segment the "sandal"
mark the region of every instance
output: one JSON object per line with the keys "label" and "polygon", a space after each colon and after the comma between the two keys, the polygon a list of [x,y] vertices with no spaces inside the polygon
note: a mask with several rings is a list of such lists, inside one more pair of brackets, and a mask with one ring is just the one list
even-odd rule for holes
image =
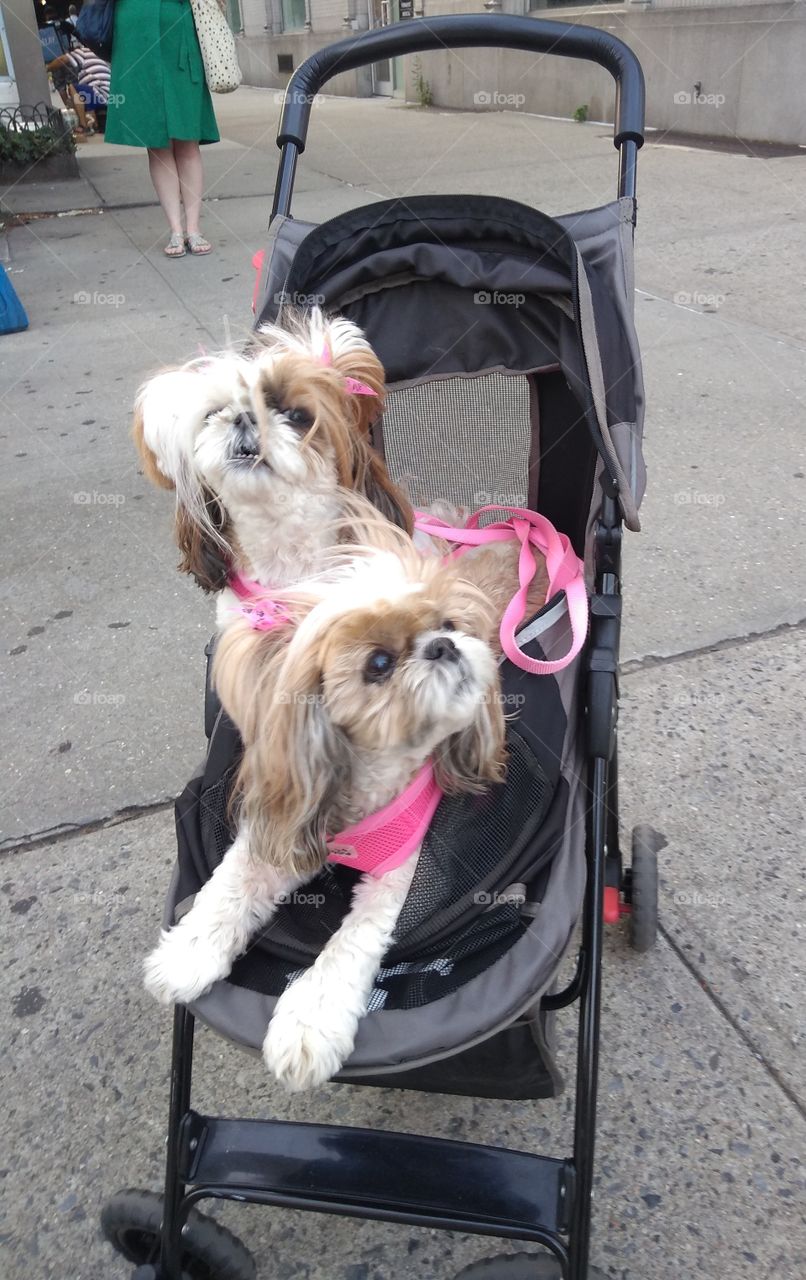
{"label": "sandal", "polygon": [[184,238],[181,232],[173,232],[168,243],[163,250],[165,256],[172,258],[182,258],[186,253]]}
{"label": "sandal", "polygon": [[200,233],[192,233],[185,236],[185,244],[188,250],[192,255],[201,256],[209,254],[212,250],[211,244]]}

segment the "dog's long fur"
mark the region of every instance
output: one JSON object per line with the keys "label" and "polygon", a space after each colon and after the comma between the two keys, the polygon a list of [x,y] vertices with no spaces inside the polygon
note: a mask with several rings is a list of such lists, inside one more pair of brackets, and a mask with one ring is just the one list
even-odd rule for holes
{"label": "dog's long fur", "polygon": [[[373,813],[399,794],[427,759],[434,759],[438,780],[445,791],[478,790],[501,778],[504,767],[504,721],[498,690],[497,665],[488,641],[493,615],[481,592],[436,558],[422,559],[412,546],[398,540],[396,550],[358,550],[335,571],[280,596],[291,621],[266,632],[254,631],[246,620],[231,622],[220,638],[214,674],[222,701],[241,732],[246,747],[239,779],[238,838],[183,918],[146,961],[146,986],[161,1000],[191,1002],[226,974],[255,931],[272,917],[279,896],[292,892],[325,865],[327,837]],[[291,1089],[309,1088],[332,1076],[349,1056],[382,958],[389,945],[416,866],[419,849],[399,867],[377,878],[365,877],[357,887],[351,909],[314,964],[281,996],[264,1041],[264,1058],[272,1073]],[[374,666],[380,653],[393,660],[390,673],[377,680]],[[376,533],[381,544],[395,538],[388,525]]]}
{"label": "dog's long fur", "polygon": [[[406,627],[437,631],[446,619],[473,644],[491,646],[494,614],[482,592],[461,575],[457,566],[445,566],[435,558],[423,559],[410,543],[397,539],[395,552],[372,554],[375,573],[369,575],[365,564],[325,584],[283,595],[294,625],[265,632],[254,631],[246,621],[237,620],[223,630],[216,652],[213,679],[225,710],[238,728],[245,746],[235,790],[241,802],[241,817],[252,830],[254,846],[275,864],[295,873],[314,874],[326,860],[325,837],[380,807],[406,784],[396,755],[390,782],[385,782],[395,744],[410,742],[410,752],[417,756],[417,707],[412,699],[380,698],[376,689],[354,708],[349,732],[328,712],[321,674],[338,657],[342,688],[359,668],[369,644],[398,648]],[[483,700],[470,723],[442,741],[434,762],[438,781],[445,791],[480,789],[494,779],[491,762],[500,754],[501,718],[494,703]],[[395,530],[377,526],[373,539],[389,543]],[[412,588],[396,607],[393,595],[408,583]]]}

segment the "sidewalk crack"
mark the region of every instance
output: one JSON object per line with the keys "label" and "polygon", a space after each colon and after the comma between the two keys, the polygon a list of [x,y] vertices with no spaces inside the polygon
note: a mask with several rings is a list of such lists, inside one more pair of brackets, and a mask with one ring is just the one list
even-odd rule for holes
{"label": "sidewalk crack", "polygon": [[713,989],[707,979],[663,925],[659,923],[658,932],[679,960],[695,980],[702,991],[725,1021],[729,1024],[772,1080],[798,1112],[802,1118],[806,1119],[806,1103],[798,1095],[780,1071],[765,1055],[742,1023]]}
{"label": "sidewalk crack", "polygon": [[628,676],[634,673],[669,665],[716,653],[744,647],[773,637],[803,630],[806,626],[806,618],[792,622],[784,622],[766,630],[756,631],[739,636],[728,637],[703,646],[666,655],[650,654],[624,662],[620,667],[620,676]]}

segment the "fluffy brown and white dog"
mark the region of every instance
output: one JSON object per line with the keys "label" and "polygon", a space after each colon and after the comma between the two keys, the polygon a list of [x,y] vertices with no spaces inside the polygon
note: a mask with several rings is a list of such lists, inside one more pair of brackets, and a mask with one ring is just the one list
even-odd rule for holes
{"label": "fluffy brown and white dog", "polygon": [[290,586],[319,571],[322,552],[339,540],[352,540],[343,520],[343,495],[350,492],[365,496],[388,520],[411,532],[412,509],[370,444],[370,427],[383,408],[384,369],[360,329],[346,318],[326,318],[319,309],[286,317],[283,327],[265,328],[248,351],[204,357],[156,375],[141,388],[136,401],[133,432],[147,477],[159,486],[176,491],[176,538],[181,554],[180,566],[207,592],[223,593],[232,574],[272,587]]}
{"label": "fluffy brown and white dog", "polygon": [[[328,317],[316,308],[304,314],[287,314],[284,325],[263,329],[250,350],[203,357],[155,376],[142,387],[136,401],[133,431],[147,478],[176,493],[176,538],[181,554],[180,566],[206,591],[219,594],[219,622],[223,624],[238,602],[226,587],[235,575],[264,587],[288,587],[318,572],[334,543],[355,541],[356,531],[351,522],[351,496],[367,499],[387,520],[410,533],[414,522],[411,504],[369,442],[372,424],[382,413],[385,388],[384,369],[359,327],[343,317]],[[509,588],[519,551],[513,543],[472,550],[464,559],[464,574],[485,587],[495,610],[501,615],[512,593]],[[530,613],[544,603],[546,580],[542,568],[529,590]],[[430,509],[454,524],[464,524],[465,514],[440,501]],[[422,537],[419,543],[441,554],[448,544]]]}
{"label": "fluffy brown and white dog", "polygon": [[[238,836],[188,912],[162,939],[145,964],[145,985],[161,1002],[192,1002],[228,973],[255,933],[273,917],[277,902],[320,871],[328,857],[327,839],[391,802],[430,759],[439,786],[446,792],[483,790],[504,773],[504,721],[498,689],[498,667],[490,642],[495,616],[482,592],[460,576],[457,566],[419,555],[406,537],[386,524],[371,540],[387,548],[340,553],[348,558],[335,571],[274,598],[283,607],[283,622],[266,631],[255,630],[244,617],[230,622],[222,632],[215,662],[215,679],[222,702],[241,733],[246,748],[237,783],[239,811]],[[275,1077],[292,1090],[308,1089],[329,1079],[347,1060],[420,856],[418,846],[398,868],[359,880],[349,912],[314,964],[280,996],[263,1044],[264,1061]]]}

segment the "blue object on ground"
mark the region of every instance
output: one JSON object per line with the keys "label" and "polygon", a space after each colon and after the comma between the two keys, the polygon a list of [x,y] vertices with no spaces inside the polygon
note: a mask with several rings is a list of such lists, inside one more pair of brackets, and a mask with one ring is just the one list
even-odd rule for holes
{"label": "blue object on ground", "polygon": [[0,334],[14,333],[28,328],[29,323],[27,315],[2,264],[0,264]]}

